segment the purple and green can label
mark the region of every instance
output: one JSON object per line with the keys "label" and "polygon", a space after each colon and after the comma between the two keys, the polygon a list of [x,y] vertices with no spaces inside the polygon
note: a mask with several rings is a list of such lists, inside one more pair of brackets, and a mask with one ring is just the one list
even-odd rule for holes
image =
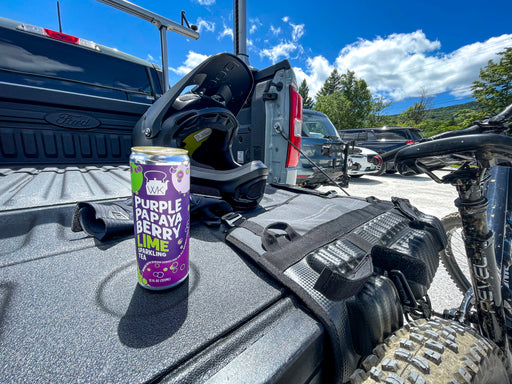
{"label": "purple and green can label", "polygon": [[186,150],[163,147],[134,147],[130,157],[136,253],[138,281],[143,287],[156,290],[169,288],[182,282],[188,275],[189,270],[190,192],[190,163]]}

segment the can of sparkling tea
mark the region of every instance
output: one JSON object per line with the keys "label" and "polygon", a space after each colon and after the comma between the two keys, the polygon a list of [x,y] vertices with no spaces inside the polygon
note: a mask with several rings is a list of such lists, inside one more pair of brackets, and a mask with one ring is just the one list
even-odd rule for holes
{"label": "can of sparkling tea", "polygon": [[187,277],[189,272],[190,188],[190,160],[187,151],[183,149],[164,147],[132,147],[130,158],[134,221],[138,281],[142,287],[153,290],[160,290],[172,287],[184,281]]}

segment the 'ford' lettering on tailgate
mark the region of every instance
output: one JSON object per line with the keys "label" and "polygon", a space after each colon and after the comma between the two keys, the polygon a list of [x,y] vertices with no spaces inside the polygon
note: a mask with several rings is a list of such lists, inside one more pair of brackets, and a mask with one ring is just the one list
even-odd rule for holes
{"label": "'ford' lettering on tailgate", "polygon": [[100,121],[90,116],[83,114],[79,114],[64,112],[56,112],[45,115],[45,120],[51,124],[62,127],[66,128],[81,129],[89,129],[94,128],[100,125]]}

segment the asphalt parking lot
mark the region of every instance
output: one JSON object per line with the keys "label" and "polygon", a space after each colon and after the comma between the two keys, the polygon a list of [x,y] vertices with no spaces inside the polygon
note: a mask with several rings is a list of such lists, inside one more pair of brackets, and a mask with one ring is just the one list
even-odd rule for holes
{"label": "asphalt parking lot", "polygon": [[[364,176],[360,178],[350,180],[349,187],[345,189],[351,196],[374,196],[381,199],[389,200],[392,196],[396,196],[409,199],[411,203],[423,212],[441,218],[456,211],[454,204],[457,194],[454,187],[442,184],[438,184],[425,175],[406,177],[396,174],[384,174],[380,176]],[[429,292],[434,310],[440,312],[444,309],[458,306],[463,298],[441,263]],[[332,186],[321,186],[320,190],[327,190],[338,189]],[[438,175],[442,177],[442,170]]]}

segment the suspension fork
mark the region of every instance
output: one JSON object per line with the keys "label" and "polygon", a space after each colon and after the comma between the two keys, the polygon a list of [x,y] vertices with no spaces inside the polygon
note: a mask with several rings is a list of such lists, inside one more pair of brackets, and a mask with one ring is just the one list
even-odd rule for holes
{"label": "suspension fork", "polygon": [[[491,178],[485,183],[484,188],[485,194],[489,201],[487,212],[489,227],[494,236],[494,243],[496,262],[498,267],[501,272],[502,280],[510,261],[510,253],[507,229],[508,229],[507,220],[510,217],[509,206],[511,195],[509,192],[511,179],[511,168],[496,166],[491,169]],[[508,278],[506,282],[508,284]]]}
{"label": "suspension fork", "polygon": [[496,262],[494,246],[494,236],[488,226],[487,215],[488,200],[484,195],[483,183],[480,169],[466,169],[452,182],[456,187],[459,197],[455,202],[461,216],[466,251],[470,267],[472,283],[479,322],[482,334],[493,341],[510,357],[501,291],[501,278]]}
{"label": "suspension fork", "polygon": [[[508,174],[508,181],[507,185],[508,197],[505,212],[506,212],[505,221],[504,243],[503,246],[503,262],[509,265],[511,264],[512,252],[511,247],[512,249],[512,168],[507,168]],[[506,282],[508,287],[511,288],[510,279],[511,277],[509,273],[507,273],[507,278]],[[509,272],[508,267],[506,272]]]}

